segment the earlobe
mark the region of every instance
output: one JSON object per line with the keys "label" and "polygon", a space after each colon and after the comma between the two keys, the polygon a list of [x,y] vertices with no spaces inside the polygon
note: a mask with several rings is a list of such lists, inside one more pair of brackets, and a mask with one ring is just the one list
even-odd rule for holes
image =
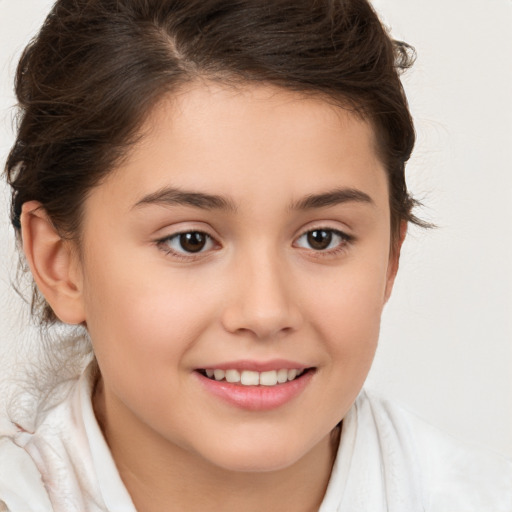
{"label": "earlobe", "polygon": [[401,250],[402,245],[405,239],[407,231],[407,221],[402,221],[400,225],[400,231],[399,238],[391,249],[390,254],[387,277],[385,293],[384,302],[388,301],[390,297],[398,270]]}
{"label": "earlobe", "polygon": [[79,264],[71,242],[63,239],[58,233],[41,204],[36,201],[29,201],[23,205],[21,218],[23,249],[32,274],[39,290],[44,296],[57,316],[62,322],[70,324],[80,324],[84,322],[85,318],[82,297],[81,274]]}

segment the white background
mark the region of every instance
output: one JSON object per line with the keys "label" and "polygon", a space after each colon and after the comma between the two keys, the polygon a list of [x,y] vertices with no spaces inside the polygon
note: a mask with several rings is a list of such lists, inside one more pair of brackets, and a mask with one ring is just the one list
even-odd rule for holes
{"label": "white background", "polygon": [[[371,385],[400,401],[434,424],[462,439],[483,445],[512,456],[512,50],[512,0],[375,0],[374,4],[395,37],[403,39],[417,48],[418,62],[404,79],[418,134],[418,144],[408,169],[408,181],[412,192],[427,205],[419,214],[440,227],[428,232],[412,229],[404,247],[399,275],[394,293],[384,315],[381,340],[374,367],[369,378]],[[17,56],[30,36],[36,31],[51,3],[47,0],[0,0],[0,159],[2,167],[12,141],[13,109],[12,80]],[[3,184],[0,188],[0,377],[9,376],[22,352],[37,342],[33,329],[27,328],[26,316],[20,313],[23,306],[11,287],[16,267],[13,238],[8,220],[7,192]]]}

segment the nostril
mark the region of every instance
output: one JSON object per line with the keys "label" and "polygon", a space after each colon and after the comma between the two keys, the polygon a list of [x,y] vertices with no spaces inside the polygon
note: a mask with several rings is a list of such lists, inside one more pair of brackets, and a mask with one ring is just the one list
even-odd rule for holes
{"label": "nostril", "polygon": [[247,335],[251,335],[259,339],[265,339],[279,337],[284,335],[288,335],[297,330],[300,324],[300,316],[296,313],[291,313],[288,309],[284,311],[274,311],[251,310],[248,305],[242,306],[237,305],[230,310],[224,312],[222,320],[223,325],[226,330],[232,333]]}

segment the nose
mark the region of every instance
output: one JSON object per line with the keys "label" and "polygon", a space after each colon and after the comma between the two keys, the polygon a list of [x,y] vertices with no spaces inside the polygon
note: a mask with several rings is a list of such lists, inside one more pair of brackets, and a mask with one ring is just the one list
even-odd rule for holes
{"label": "nose", "polygon": [[231,280],[229,298],[226,303],[222,316],[222,322],[225,329],[232,333],[247,333],[259,339],[271,339],[285,333],[289,333],[297,330],[302,322],[302,315],[297,300],[296,285],[285,265],[279,262],[278,258],[270,255],[262,256],[260,252],[260,256],[253,255],[249,258],[242,258],[241,262],[237,264],[237,270]]}

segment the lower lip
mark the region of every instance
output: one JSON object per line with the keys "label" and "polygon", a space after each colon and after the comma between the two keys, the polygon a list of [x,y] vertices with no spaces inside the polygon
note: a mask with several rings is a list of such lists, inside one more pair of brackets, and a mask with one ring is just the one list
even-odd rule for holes
{"label": "lower lip", "polygon": [[198,372],[194,372],[208,392],[218,397],[228,403],[242,409],[253,411],[262,411],[276,409],[286,404],[298,396],[308,386],[315,371],[309,370],[300,377],[295,380],[273,386],[245,386],[240,384],[230,383],[223,381],[216,381],[205,376]]}

